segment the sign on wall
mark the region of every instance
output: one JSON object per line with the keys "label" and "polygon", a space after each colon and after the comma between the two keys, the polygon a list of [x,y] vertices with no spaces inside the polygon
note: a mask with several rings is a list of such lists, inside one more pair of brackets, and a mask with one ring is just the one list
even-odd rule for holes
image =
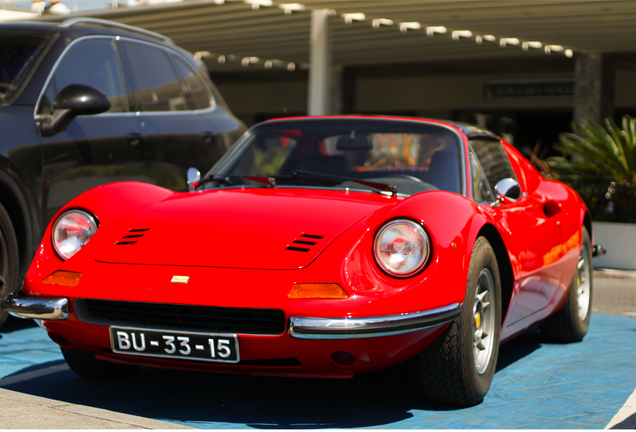
{"label": "sign on wall", "polygon": [[483,87],[483,94],[484,98],[516,98],[539,97],[549,97],[574,96],[574,81],[553,81],[551,82],[532,82],[486,83]]}

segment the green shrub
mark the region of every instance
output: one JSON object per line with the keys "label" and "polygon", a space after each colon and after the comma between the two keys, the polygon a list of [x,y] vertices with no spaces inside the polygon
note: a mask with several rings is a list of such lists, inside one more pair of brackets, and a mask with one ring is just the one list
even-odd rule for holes
{"label": "green shrub", "polygon": [[583,198],[591,212],[593,220],[616,222],[636,222],[636,119],[626,116],[622,120],[622,127],[618,127],[610,118],[605,120],[605,127],[591,121],[587,121],[581,124],[572,124],[574,133],[561,133],[558,142],[554,147],[558,151],[562,152],[563,156],[547,158],[547,162],[551,170],[550,176],[571,185]]}

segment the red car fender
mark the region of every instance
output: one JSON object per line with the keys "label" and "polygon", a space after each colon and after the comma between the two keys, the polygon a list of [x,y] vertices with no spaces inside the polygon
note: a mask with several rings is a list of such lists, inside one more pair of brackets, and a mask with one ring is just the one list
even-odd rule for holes
{"label": "red car fender", "polygon": [[[61,214],[71,209],[82,209],[97,217],[99,225],[104,224],[108,226],[118,227],[124,223],[142,209],[175,194],[171,191],[157,186],[139,182],[117,182],[96,187],[85,192],[72,200],[59,210],[52,218],[43,236],[42,241],[26,275],[26,279],[32,279],[38,282],[44,277],[57,270],[77,271],[77,266],[82,257],[78,256],[68,262],[63,261],[54,251],[51,243],[52,227]],[[91,248],[91,241],[84,247]],[[113,212],[112,208],[117,208],[117,212]],[[91,254],[81,254],[85,256]]]}
{"label": "red car fender", "polygon": [[[462,196],[448,192],[436,191],[419,194],[381,209],[360,220],[337,238],[312,264],[319,266],[329,262],[342,262],[341,277],[347,290],[356,294],[383,298],[383,306],[398,313],[405,312],[404,305],[408,304],[413,311],[440,307],[456,302],[461,304],[465,299],[467,275],[473,246],[481,230],[489,221],[478,205]],[[376,234],[385,223],[396,219],[410,219],[421,223],[430,236],[431,250],[428,264],[421,272],[410,278],[395,278],[381,271],[373,257],[373,246]],[[395,307],[388,306],[389,298],[399,293]]]}

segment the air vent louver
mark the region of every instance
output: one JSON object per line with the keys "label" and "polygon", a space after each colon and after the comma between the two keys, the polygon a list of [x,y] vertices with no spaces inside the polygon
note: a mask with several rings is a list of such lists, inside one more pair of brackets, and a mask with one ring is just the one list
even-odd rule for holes
{"label": "air vent louver", "polygon": [[[324,236],[319,235],[307,234],[302,234],[292,241],[292,245],[287,245],[286,250],[298,252],[308,252],[312,249],[309,247],[317,244],[319,239],[320,241]],[[297,245],[308,246],[304,247],[295,246],[293,245]],[[312,239],[317,241],[311,241],[306,239]]]}
{"label": "air vent louver", "polygon": [[137,243],[138,240],[129,240],[132,239],[138,239],[142,237],[150,229],[131,229],[118,241],[117,241],[116,245],[129,245]]}

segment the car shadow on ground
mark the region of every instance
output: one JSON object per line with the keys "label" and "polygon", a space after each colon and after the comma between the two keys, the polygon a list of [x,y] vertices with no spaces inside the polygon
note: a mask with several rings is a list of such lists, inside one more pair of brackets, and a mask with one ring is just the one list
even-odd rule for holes
{"label": "car shadow on ground", "polygon": [[25,319],[17,318],[10,315],[4,325],[0,329],[0,338],[2,335],[2,333],[10,333],[28,328],[38,327],[34,320],[30,319]]}
{"label": "car shadow on ground", "polygon": [[[425,402],[413,376],[412,363],[382,371],[360,375],[348,380],[340,380],[212,374],[144,368],[135,379],[98,381],[81,378],[67,368],[62,360],[30,366],[0,380],[0,387],[24,393],[66,402],[198,427],[230,428],[243,427],[267,429],[302,429],[368,427],[390,425],[413,417],[412,410],[435,412],[459,409]],[[531,333],[500,347],[499,371],[540,348],[540,334]]]}

